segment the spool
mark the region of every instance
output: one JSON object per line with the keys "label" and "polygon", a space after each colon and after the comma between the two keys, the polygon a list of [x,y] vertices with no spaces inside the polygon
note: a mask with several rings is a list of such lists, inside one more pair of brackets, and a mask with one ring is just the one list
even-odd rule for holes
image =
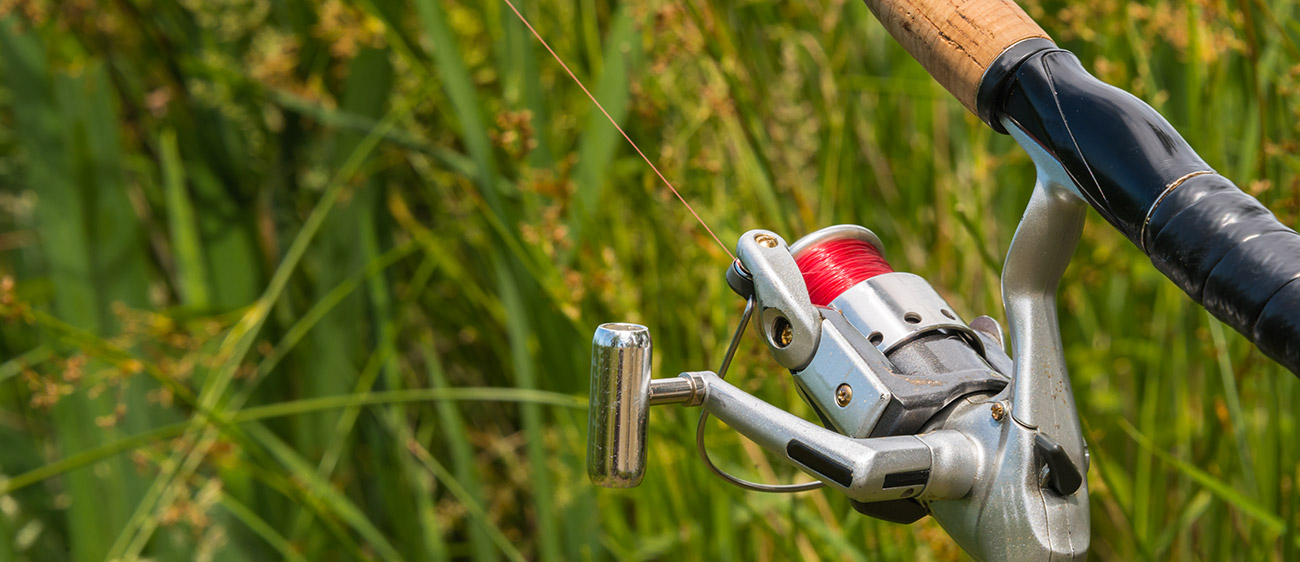
{"label": "spool", "polygon": [[862,237],[842,237],[835,236],[816,241],[801,249],[795,255],[796,263],[803,276],[812,303],[817,306],[826,306],[851,287],[878,275],[894,271],[877,246]]}

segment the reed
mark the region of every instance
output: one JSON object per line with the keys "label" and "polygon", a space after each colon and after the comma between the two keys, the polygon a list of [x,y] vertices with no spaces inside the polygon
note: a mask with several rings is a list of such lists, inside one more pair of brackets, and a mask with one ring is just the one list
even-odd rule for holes
{"label": "reed", "polygon": [[[722,279],[729,261],[502,2],[451,0],[126,0],[107,4],[11,2],[0,8],[0,276],[0,455],[1,560],[520,559],[716,560],[789,559],[951,560],[965,557],[931,520],[900,527],[860,516],[832,493],[766,496],[724,487],[693,457],[693,410],[655,410],[645,483],[630,491],[597,490],[585,479],[585,404],[591,331],[601,321],[628,320],[651,326],[658,374],[716,367],[742,307]],[[786,3],[538,0],[519,3],[527,17],[726,243],[758,226],[795,238],[828,224],[859,222],[881,235],[894,268],[924,275],[965,316],[1000,313],[998,269],[1032,185],[1033,166],[1014,142],[983,127],[901,50],[859,2]],[[1093,555],[1101,560],[1300,558],[1299,383],[1182,295],[1134,248],[1094,215],[1061,287],[1062,334],[1091,454]],[[1165,114],[1210,164],[1269,204],[1288,225],[1300,224],[1300,9],[1293,0],[1039,2],[1021,5],[1101,78],[1129,89]],[[807,415],[786,374],[751,340],[734,363],[731,380],[768,400]],[[736,472],[785,480],[799,476],[715,425],[714,460]]]}

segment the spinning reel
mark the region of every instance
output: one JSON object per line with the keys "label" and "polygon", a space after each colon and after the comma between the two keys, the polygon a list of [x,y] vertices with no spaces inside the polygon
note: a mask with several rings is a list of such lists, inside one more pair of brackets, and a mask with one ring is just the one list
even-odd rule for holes
{"label": "spinning reel", "polygon": [[[1300,235],[1206,164],[1160,114],[1140,100],[1089,75],[1073,54],[1058,48],[1010,1],[888,3],[866,0],[885,25],[963,103],[997,131],[1010,134],[1030,156],[1038,170],[1037,181],[1004,263],[1001,292],[1010,334],[1006,347],[996,320],[983,315],[967,323],[920,276],[893,271],[884,260],[882,243],[866,228],[837,225],[788,244],[776,233],[756,229],[741,236],[727,280],[749,303],[719,373],[689,372],[675,378],[651,379],[649,330],[630,324],[602,324],[594,339],[588,461],[590,478],[603,487],[637,486],[645,469],[645,429],[650,405],[677,403],[704,409],[696,440],[706,464],[729,482],[760,491],[799,491],[820,484],[773,486],[739,481],[710,464],[701,442],[704,417],[712,414],[763,447],[853,500],[860,512],[891,521],[908,523],[930,514],[976,559],[1008,560],[1082,559],[1090,540],[1086,477],[1089,461],[1065,365],[1054,296],[1078,239],[1088,204],[1150,257],[1154,265],[1193,299],[1297,375],[1300,368]],[[801,394],[820,416],[820,426],[749,395],[722,379],[751,315],[775,360],[792,373]],[[964,48],[954,57],[952,37],[999,39],[988,61],[979,62]]]}
{"label": "spinning reel", "polygon": [[[848,496],[859,512],[892,522],[911,523],[930,513],[972,556],[996,559],[1039,559],[1082,556],[1088,548],[1087,455],[1064,365],[1055,314],[1054,292],[1082,226],[1082,201],[1052,193],[1060,185],[1041,181],[1008,256],[1003,286],[1016,360],[1007,355],[999,323],[985,315],[967,323],[920,275],[893,271],[883,257],[881,240],[864,227],[843,225],[822,229],[788,245],[778,234],[760,229],[744,233],[737,244],[737,259],[727,271],[728,285],[748,303],[720,372],[688,372],[672,378],[651,379],[651,340],[648,328],[631,324],[601,324],[593,341],[588,471],[594,484],[618,488],[637,486],[644,474],[646,426],[650,405],[698,406],[715,417],[818,480],[810,485],[772,486],[739,481],[712,467],[700,442],[700,453],[713,471],[736,484],[758,491],[797,491],[825,485]],[[800,393],[819,416],[819,426],[754,397],[723,380],[735,347],[752,316],[775,360],[792,373]]]}

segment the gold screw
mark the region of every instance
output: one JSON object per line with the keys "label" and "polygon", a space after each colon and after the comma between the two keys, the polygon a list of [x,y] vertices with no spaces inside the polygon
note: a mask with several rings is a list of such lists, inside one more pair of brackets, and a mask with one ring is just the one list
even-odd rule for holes
{"label": "gold screw", "polygon": [[775,248],[778,244],[775,238],[767,234],[757,234],[755,237],[755,241],[761,245],[768,248]]}
{"label": "gold screw", "polygon": [[1006,411],[1005,407],[1000,403],[994,403],[991,407],[991,412],[992,418],[996,421],[1001,421],[1005,417]]}
{"label": "gold screw", "polygon": [[852,398],[852,387],[846,383],[843,384],[839,385],[836,391],[836,401],[839,406],[842,407],[848,406]]}

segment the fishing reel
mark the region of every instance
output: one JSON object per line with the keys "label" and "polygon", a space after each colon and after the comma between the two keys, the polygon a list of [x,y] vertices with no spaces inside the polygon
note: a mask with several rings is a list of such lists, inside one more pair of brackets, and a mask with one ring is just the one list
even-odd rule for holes
{"label": "fishing reel", "polygon": [[[649,405],[675,403],[703,408],[696,444],[705,463],[724,479],[752,490],[790,492],[823,485],[847,495],[865,514],[906,523],[931,514],[964,550],[979,560],[1083,559],[1090,541],[1086,475],[1089,461],[1064,360],[1056,309],[1056,290],[1080,236],[1088,204],[1147,255],[1156,267],[1194,300],[1256,344],[1263,353],[1300,375],[1300,282],[1300,235],[1208,165],[1157,111],[1139,99],[1090,75],[1072,53],[1060,48],[1012,1],[900,3],[866,0],[873,13],[935,78],[994,130],[1011,135],[1035,163],[1038,178],[1003,265],[1002,298],[1009,334],[1005,347],[996,321],[983,316],[966,323],[921,277],[889,269],[878,239],[864,228],[840,226],[819,231],[789,246],[775,232],[751,231],[742,236],[727,281],[749,303],[719,372],[687,372],[676,378],[650,379],[650,333],[642,326],[609,323],[598,328],[594,341],[588,459],[590,477],[600,486],[636,486],[644,473],[645,427]],[[775,360],[788,370],[823,424],[813,424],[754,397],[723,380],[738,341],[752,316]],[[720,471],[708,459],[702,438],[706,416],[714,415],[753,441],[817,479],[815,484],[775,486],[741,481]]]}
{"label": "fishing reel", "polygon": [[[920,276],[891,270],[879,239],[864,227],[843,225],[817,231],[789,245],[776,233],[757,229],[740,236],[736,259],[726,273],[729,286],[748,302],[719,372],[699,371],[654,380],[651,375],[651,340],[648,328],[634,324],[606,323],[596,330],[593,345],[587,472],[596,485],[617,488],[636,487],[644,475],[646,426],[651,405],[678,404],[703,408],[696,443],[706,465],[725,480],[751,490],[786,493],[825,486],[845,494],[859,512],[896,523],[910,523],[931,514],[965,550],[980,559],[1080,558],[1088,549],[1087,457],[1064,365],[1055,314],[1054,292],[1081,226],[1082,209],[1040,187],[1018,232],[1004,270],[1004,296],[1017,359],[1008,356],[999,323],[986,315],[967,322]],[[751,318],[776,361],[791,372],[799,392],[821,419],[818,425],[758,399],[723,380],[738,342]],[[768,485],[739,480],[714,467],[703,444],[704,420],[710,414],[817,480],[808,484]]]}

